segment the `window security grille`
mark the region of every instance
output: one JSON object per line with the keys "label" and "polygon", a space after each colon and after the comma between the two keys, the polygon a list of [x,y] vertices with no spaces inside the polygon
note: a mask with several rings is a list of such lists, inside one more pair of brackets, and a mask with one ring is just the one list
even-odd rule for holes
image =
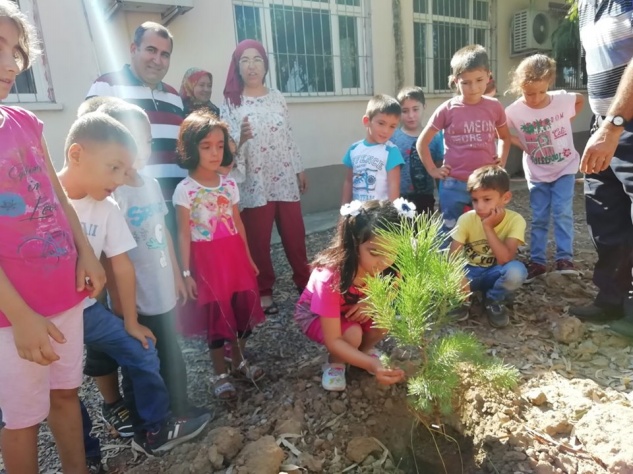
{"label": "window security grille", "polygon": [[308,97],[362,95],[372,94],[371,75],[371,52],[369,36],[369,8],[365,0],[234,0],[234,12],[237,40],[255,39],[263,43],[269,55],[270,65],[267,79],[270,85],[288,96],[304,96]]}
{"label": "window security grille", "polygon": [[491,69],[494,73],[496,63],[494,53],[491,49],[491,26],[492,4],[495,0],[414,0],[414,44],[415,66],[415,84],[423,88],[427,92],[449,92],[448,78],[451,73],[450,64],[451,57],[458,49],[469,44],[480,44],[489,51],[491,63]]}
{"label": "window security grille", "polygon": [[[30,68],[17,76],[15,83],[10,93],[5,101],[7,103],[49,103],[53,101],[52,94],[52,90],[47,79],[44,66],[43,57],[39,57],[32,63]],[[30,21],[38,26],[38,35],[42,35],[39,31],[39,24],[36,12],[35,0],[11,0],[19,5],[22,11],[26,14]]]}

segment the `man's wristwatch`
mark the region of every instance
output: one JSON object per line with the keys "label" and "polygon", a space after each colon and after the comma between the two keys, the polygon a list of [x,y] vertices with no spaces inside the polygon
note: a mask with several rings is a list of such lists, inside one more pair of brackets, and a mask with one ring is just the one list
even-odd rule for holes
{"label": "man's wristwatch", "polygon": [[187,278],[191,276],[191,274],[190,270],[186,270],[182,271],[182,274],[183,278]]}
{"label": "man's wristwatch", "polygon": [[627,124],[629,122],[620,115],[609,115],[605,117],[605,121],[607,121],[618,127],[625,127]]}

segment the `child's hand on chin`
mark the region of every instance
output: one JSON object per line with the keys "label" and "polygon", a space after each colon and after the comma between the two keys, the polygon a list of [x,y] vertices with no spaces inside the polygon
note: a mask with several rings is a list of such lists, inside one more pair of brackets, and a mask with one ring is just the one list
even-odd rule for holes
{"label": "child's hand on chin", "polygon": [[482,224],[489,227],[493,228],[497,226],[502,221],[505,216],[505,209],[497,207],[493,209],[489,216],[483,219],[482,220]]}

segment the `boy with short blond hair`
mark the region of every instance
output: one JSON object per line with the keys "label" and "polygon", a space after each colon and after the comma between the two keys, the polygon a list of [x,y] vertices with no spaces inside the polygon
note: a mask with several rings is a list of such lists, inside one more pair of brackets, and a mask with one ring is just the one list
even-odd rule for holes
{"label": "boy with short blond hair", "polygon": [[528,275],[524,265],[516,259],[517,249],[524,241],[526,223],[524,218],[517,212],[505,209],[511,198],[509,174],[498,165],[488,165],[475,170],[467,180],[467,189],[473,202],[473,209],[459,217],[452,238],[450,252],[464,252],[468,261],[466,272],[471,291],[481,291],[484,296],[485,311],[490,325],[497,328],[506,327],[509,323],[509,316],[504,305],[515,291],[522,285]]}
{"label": "boy with short blond hair", "polygon": [[135,424],[135,433],[131,448],[149,455],[166,451],[198,435],[210,420],[209,414],[191,419],[171,420],[168,393],[159,371],[159,361],[154,347],[155,339],[151,331],[137,322],[135,270],[126,252],[137,246],[121,212],[111,195],[120,185],[136,181],[138,177],[132,167],[137,153],[137,144],[130,132],[119,122],[103,113],[93,112],[80,117],[72,126],[66,141],[66,163],[59,175],[60,181],[76,211],[85,233],[96,255],[105,254],[112,268],[112,273],[121,303],[123,320],[119,319],[95,299],[87,299],[84,311],[84,341],[87,346],[103,352],[113,358],[128,372],[134,388],[134,396],[141,421]]}
{"label": "boy with short blond hair", "polygon": [[343,164],[348,168],[346,178],[344,182],[342,200],[343,204],[356,200],[362,201],[373,200],[396,200],[400,195],[400,166],[405,163],[397,147],[389,141],[400,122],[401,112],[400,104],[392,97],[385,95],[376,95],[369,100],[363,120],[363,124],[367,129],[365,139],[354,143],[349,149],[343,159]]}
{"label": "boy with short blond hair", "polygon": [[[151,130],[149,120],[144,110],[137,106],[115,98],[106,98],[111,100],[100,104],[97,111],[105,113],[123,124],[135,136],[139,149],[134,165],[139,175],[138,186],[122,186],[116,189],[113,196],[121,210],[137,244],[128,254],[135,268],[136,278],[136,304],[139,321],[156,335],[156,347],[160,363],[160,371],[169,392],[172,412],[179,417],[202,413],[201,409],[189,405],[187,393],[187,374],[184,359],[177,338],[175,314],[178,297],[186,301],[187,295],[171,236],[165,221],[168,210],[157,180],[142,173],[151,153]],[[112,374],[112,393],[120,397],[116,375],[118,363],[106,355],[89,351],[86,359],[99,365],[99,375]],[[108,293],[112,310],[116,314],[122,314],[120,299],[115,285],[108,285]],[[124,378],[123,387],[129,389],[129,381]]]}

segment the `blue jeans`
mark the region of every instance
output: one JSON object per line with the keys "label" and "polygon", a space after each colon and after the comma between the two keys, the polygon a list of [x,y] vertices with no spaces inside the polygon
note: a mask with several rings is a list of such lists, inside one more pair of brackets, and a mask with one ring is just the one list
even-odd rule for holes
{"label": "blue jeans", "polygon": [[531,251],[531,260],[542,265],[546,265],[546,251],[548,240],[548,231],[551,214],[553,218],[554,235],[556,246],[555,260],[573,260],[573,203],[575,175],[565,175],[550,183],[538,182],[528,182],[528,187],[530,194],[530,204],[532,211],[532,220],[530,245]]}
{"label": "blue jeans", "polygon": [[140,342],[125,331],[123,320],[117,317],[105,308],[101,303],[98,302],[84,310],[84,343],[92,348],[108,355],[116,361],[132,382],[134,399],[141,422],[141,426],[135,426],[136,431],[145,430],[155,432],[170,416],[170,401],[166,386],[160,374],[160,363],[153,342],[148,339],[149,349],[144,349]]}
{"label": "blue jeans", "polygon": [[80,400],[80,404],[82,419],[82,425],[84,441],[85,453],[86,459],[91,458],[96,458],[101,459],[100,442],[98,438],[91,435],[91,432],[93,427],[91,419],[82,400]]}
{"label": "blue jeans", "polygon": [[481,291],[486,299],[489,301],[501,303],[508,299],[508,297],[522,285],[527,277],[527,269],[521,262],[514,260],[502,265],[496,265],[489,267],[481,267],[469,265],[466,266],[466,273],[470,283],[471,291]]}
{"label": "blue jeans", "polygon": [[465,206],[472,206],[470,194],[467,190],[467,183],[450,177],[440,181],[439,188],[439,205],[443,220],[442,232],[446,235],[455,227],[458,218],[463,214]]}

